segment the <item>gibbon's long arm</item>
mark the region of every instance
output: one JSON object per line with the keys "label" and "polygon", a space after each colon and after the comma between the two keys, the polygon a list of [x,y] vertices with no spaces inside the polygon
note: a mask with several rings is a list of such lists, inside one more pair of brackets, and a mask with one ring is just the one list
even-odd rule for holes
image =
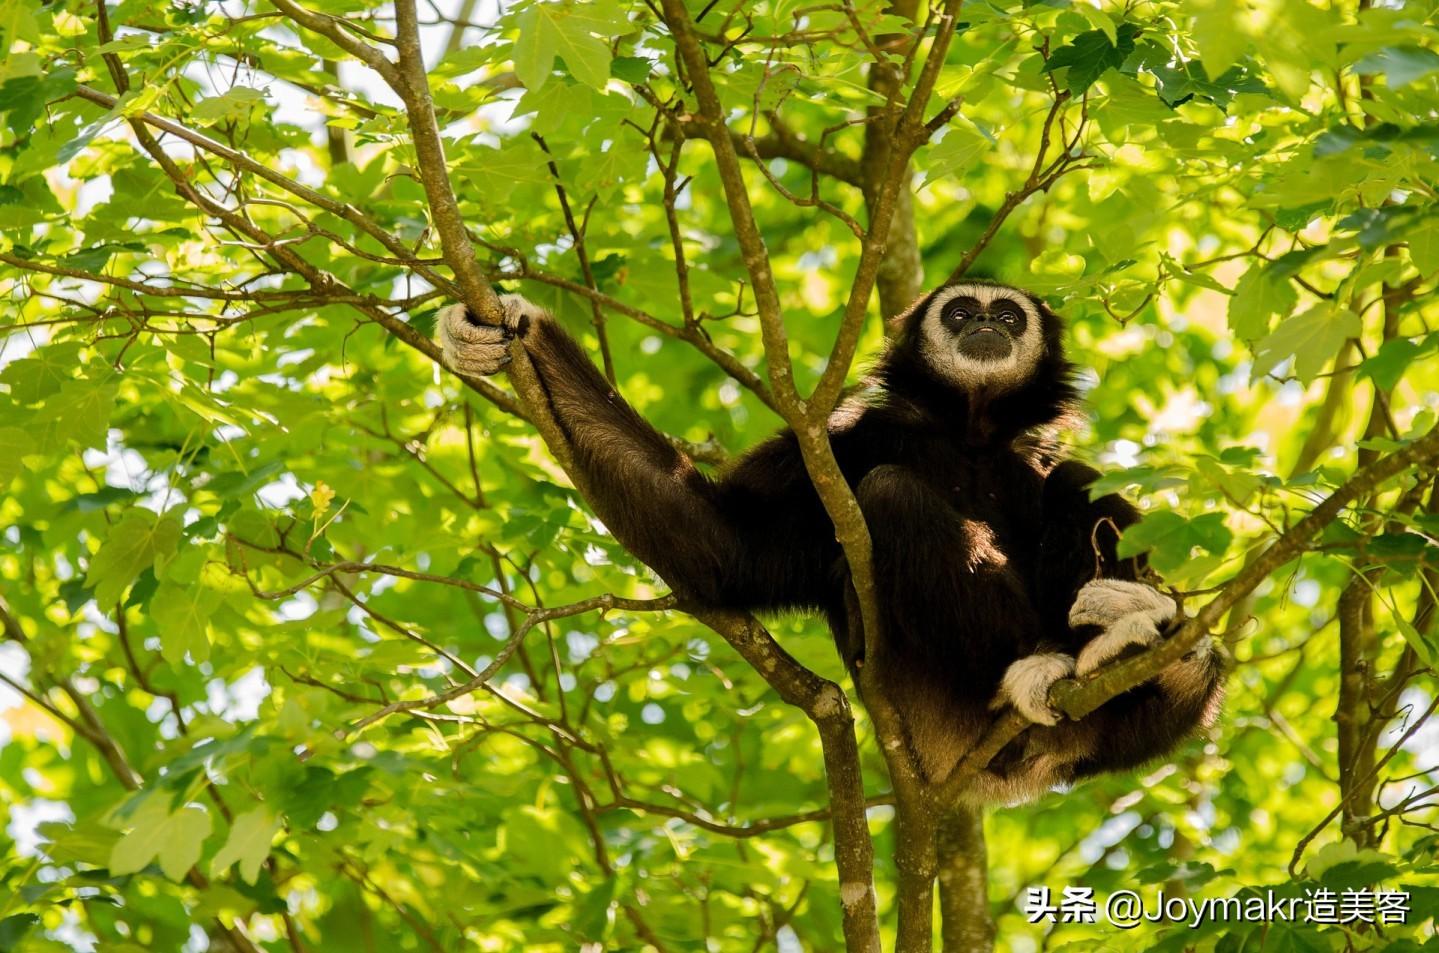
{"label": "gibbon's long arm", "polygon": [[[818,603],[824,582],[806,545],[834,536],[800,460],[793,438],[782,435],[756,447],[718,480],[711,480],[632,408],[604,378],[575,341],[547,313],[516,295],[505,295],[506,319],[504,330],[472,323],[461,305],[443,310],[439,329],[448,355],[468,355],[471,366],[452,360],[462,372],[493,373],[505,361],[502,333],[520,335],[559,425],[571,444],[574,462],[594,511],[624,546],[653,569],[681,595],[708,605],[755,609]],[[495,337],[495,351],[476,364],[484,346],[475,337]]]}

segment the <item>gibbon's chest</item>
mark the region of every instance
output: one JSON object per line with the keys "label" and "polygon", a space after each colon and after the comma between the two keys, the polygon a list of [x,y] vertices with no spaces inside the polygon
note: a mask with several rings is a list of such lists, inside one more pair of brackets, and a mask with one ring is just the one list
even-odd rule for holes
{"label": "gibbon's chest", "polygon": [[1028,461],[1014,452],[1005,450],[961,450],[931,447],[926,455],[926,464],[920,469],[929,485],[952,506],[958,516],[983,524],[992,532],[999,546],[1012,557],[1022,558],[1037,543],[1042,527],[1042,478]]}

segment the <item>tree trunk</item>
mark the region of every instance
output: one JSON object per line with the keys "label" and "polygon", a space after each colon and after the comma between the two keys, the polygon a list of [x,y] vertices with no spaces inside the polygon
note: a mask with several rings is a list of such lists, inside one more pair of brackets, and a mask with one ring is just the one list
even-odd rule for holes
{"label": "tree trunk", "polygon": [[994,946],[995,926],[989,910],[987,883],[987,856],[982,809],[957,805],[948,811],[940,823],[937,842],[942,946],[944,953],[989,953]]}
{"label": "tree trunk", "polygon": [[[988,910],[987,863],[982,810],[954,807],[947,809],[928,796],[899,796],[896,805],[896,865],[899,883],[896,951],[911,953],[933,949],[933,894],[937,875],[941,893],[942,934],[945,951],[988,953],[993,948],[994,926]],[[888,243],[875,280],[882,317],[887,320],[907,309],[926,289],[915,218],[915,197],[910,178],[901,190],[893,212]],[[861,158],[862,183],[867,209],[872,213],[888,161],[893,129],[872,109]],[[869,70],[869,87],[886,98],[897,88],[901,78],[892,65],[876,65]],[[915,0],[897,0],[889,5],[892,13],[913,18],[918,6]],[[886,45],[898,38],[882,37],[879,44]]]}
{"label": "tree trunk", "polygon": [[940,813],[933,799],[920,792],[907,793],[897,788],[895,865],[897,873],[897,894],[898,920],[895,947],[896,953],[930,953],[933,947],[933,900],[937,867],[936,835]]}

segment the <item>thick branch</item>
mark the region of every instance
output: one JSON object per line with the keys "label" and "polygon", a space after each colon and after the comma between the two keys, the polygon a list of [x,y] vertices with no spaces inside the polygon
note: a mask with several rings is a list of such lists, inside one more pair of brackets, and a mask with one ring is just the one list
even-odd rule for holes
{"label": "thick branch", "polygon": [[750,203],[737,151],[725,122],[725,112],[709,72],[709,63],[685,4],[680,0],[663,0],[664,17],[673,35],[678,57],[683,64],[699,104],[697,122],[704,127],[704,137],[711,145],[744,262],[753,287],[760,319],[764,348],[775,398],[787,421],[796,422],[805,414],[805,408],[796,391],[781,307],[767,251]]}
{"label": "thick branch", "polygon": [[880,943],[873,878],[873,846],[868,827],[861,765],[849,700],[839,686],[814,674],[789,655],[753,617],[736,613],[692,609],[697,618],[725,638],[766,681],[783,700],[801,709],[817,725],[825,764],[843,917],[847,953],[879,953]]}
{"label": "thick branch", "polygon": [[424,64],[414,3],[410,0],[396,2],[398,65],[396,78],[382,73],[407,106],[407,118],[417,156],[417,171],[425,190],[433,222],[447,261],[453,270],[465,303],[475,314],[488,318],[494,324],[501,324],[502,309],[497,296],[481,273],[453,192]]}
{"label": "thick branch", "polygon": [[845,308],[838,336],[824,371],[810,399],[811,416],[826,419],[839,396],[854,358],[868,305],[880,265],[885,256],[890,228],[900,189],[907,181],[908,162],[915,149],[927,140],[929,133],[924,120],[924,114],[953,37],[960,0],[947,0],[940,15],[936,33],[913,91],[894,127],[894,140],[890,148],[887,165],[872,209],[867,238],[863,245],[857,271]]}

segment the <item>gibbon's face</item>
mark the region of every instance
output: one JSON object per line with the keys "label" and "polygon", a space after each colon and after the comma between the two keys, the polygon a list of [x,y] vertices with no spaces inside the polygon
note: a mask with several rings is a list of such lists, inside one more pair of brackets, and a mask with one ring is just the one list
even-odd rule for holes
{"label": "gibbon's face", "polygon": [[1006,390],[1018,385],[1030,376],[1044,351],[1042,317],[1038,307],[1025,292],[1003,286],[980,284],[959,284],[940,289],[933,295],[920,319],[919,346],[928,364],[942,377],[968,389]]}

